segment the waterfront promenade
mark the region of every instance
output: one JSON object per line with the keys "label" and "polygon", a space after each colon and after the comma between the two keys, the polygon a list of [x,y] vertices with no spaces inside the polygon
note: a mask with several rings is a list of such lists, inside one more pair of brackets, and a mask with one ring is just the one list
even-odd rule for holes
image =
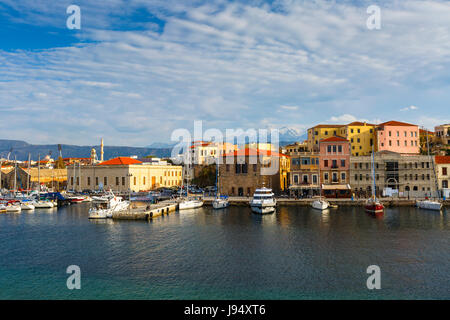
{"label": "waterfront promenade", "polygon": [[[416,199],[390,198],[378,198],[386,207],[414,207],[416,203]],[[312,198],[301,199],[289,198],[277,198],[277,205],[286,206],[310,206],[314,199]],[[358,207],[362,207],[365,203],[367,199],[362,198],[353,200],[345,198],[340,199],[326,198],[332,204],[336,204],[340,206]],[[251,197],[229,197],[230,205],[241,206],[248,206]],[[204,197],[204,201],[206,205],[210,205],[214,199],[214,197]],[[447,201],[443,201],[443,206],[448,208],[450,205],[450,200],[445,200]],[[424,200],[422,199],[417,199],[418,200]]]}

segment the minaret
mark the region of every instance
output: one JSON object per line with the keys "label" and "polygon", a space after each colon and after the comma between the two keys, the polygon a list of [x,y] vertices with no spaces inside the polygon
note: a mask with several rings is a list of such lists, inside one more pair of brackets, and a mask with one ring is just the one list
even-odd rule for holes
{"label": "minaret", "polygon": [[100,161],[103,162],[104,160],[104,149],[103,138],[101,138],[101,150],[100,154],[101,158]]}

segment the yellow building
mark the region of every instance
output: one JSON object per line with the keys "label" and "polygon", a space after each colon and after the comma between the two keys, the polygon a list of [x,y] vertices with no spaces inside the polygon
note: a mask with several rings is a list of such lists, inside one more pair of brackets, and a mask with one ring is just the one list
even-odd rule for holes
{"label": "yellow building", "polygon": [[319,141],[333,136],[340,136],[345,138],[350,141],[352,156],[363,156],[371,154],[373,145],[376,151],[376,125],[363,122],[353,122],[346,125],[318,125],[312,128],[308,129],[308,137],[307,144],[310,151],[319,151]]}
{"label": "yellow building", "polygon": [[111,189],[114,191],[126,191],[130,190],[135,192],[152,190],[161,187],[168,187],[181,186],[182,182],[182,166],[146,164],[134,159],[125,157],[119,157],[94,165],[79,166],[75,165],[75,170],[72,165],[67,167],[68,189],[80,191],[84,190]]}
{"label": "yellow building", "polygon": [[373,147],[376,152],[376,125],[363,122],[353,122],[345,126],[345,137],[350,141],[351,149],[351,156],[366,156],[371,154]]}
{"label": "yellow building", "polygon": [[345,137],[344,131],[345,129],[345,125],[332,125],[320,124],[308,129],[308,136],[307,143],[309,151],[319,151],[319,141],[333,136],[340,136]]}

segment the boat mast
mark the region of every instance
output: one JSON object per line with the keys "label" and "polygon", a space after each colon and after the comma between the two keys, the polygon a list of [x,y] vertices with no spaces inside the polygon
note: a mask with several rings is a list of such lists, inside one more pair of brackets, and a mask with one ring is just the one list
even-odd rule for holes
{"label": "boat mast", "polygon": [[[433,159],[430,154],[429,144],[428,131],[428,130],[423,127],[422,128],[427,131],[426,132],[427,150],[428,156],[430,163],[429,169],[433,171],[433,175],[435,179],[436,192],[438,192],[438,186],[436,174],[434,167],[434,164]],[[432,187],[431,176],[430,178],[430,197],[432,197]],[[431,173],[429,174],[431,175]]]}
{"label": "boat mast", "polygon": [[79,173],[79,185],[78,183],[79,188],[79,192],[81,192],[81,158],[79,161],[79,169],[78,167],[79,171],[78,171]]}
{"label": "boat mast", "polygon": [[320,140],[318,144],[319,146],[319,152],[318,161],[319,159],[318,164],[318,177],[319,189],[320,193],[319,195],[321,199],[322,197],[322,188],[321,181],[320,164]]}
{"label": "boat mast", "polygon": [[372,145],[372,157],[371,161],[372,169],[372,177],[373,181],[372,192],[372,196],[375,201],[376,197],[376,190],[375,173],[375,167],[374,152],[374,148]]}
{"label": "boat mast", "polygon": [[38,194],[40,195],[41,188],[40,183],[40,154],[38,154]]}
{"label": "boat mast", "polygon": [[29,152],[28,163],[28,169],[27,184],[27,195],[28,197],[29,193],[30,177],[31,176],[30,169],[31,155]]}
{"label": "boat mast", "polygon": [[16,197],[17,180],[17,164],[16,155],[14,158],[15,163],[14,176],[14,197]]}

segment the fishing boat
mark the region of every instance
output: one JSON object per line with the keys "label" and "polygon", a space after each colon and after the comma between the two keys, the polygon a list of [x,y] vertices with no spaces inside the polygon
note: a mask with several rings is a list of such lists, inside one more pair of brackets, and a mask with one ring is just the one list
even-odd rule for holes
{"label": "fishing boat", "polygon": [[372,195],[366,202],[364,208],[367,213],[379,215],[384,213],[384,205],[377,199],[376,194],[375,170],[374,157],[374,150],[372,146],[372,158],[371,162],[372,172],[372,182],[373,180],[372,189]]}
{"label": "fishing boat", "polygon": [[214,209],[222,209],[228,207],[229,205],[228,197],[222,196],[221,195],[219,191],[220,190],[219,183],[219,157],[216,162],[216,195],[212,205]]}
{"label": "fishing boat", "polygon": [[263,187],[259,189],[256,189],[252,199],[251,198],[250,205],[251,209],[254,213],[263,214],[267,214],[275,212],[276,204],[276,200],[272,191],[272,189]]}
{"label": "fishing boat", "polygon": [[[421,209],[431,210],[440,211],[442,208],[442,203],[439,201],[434,201],[427,198],[424,200],[420,200],[416,201],[416,206]],[[429,159],[431,164],[430,169],[431,171],[431,168],[434,168],[434,163],[432,158],[430,155],[429,147],[428,134],[428,129],[427,132],[427,150]],[[437,181],[436,174],[433,169],[433,174],[435,182],[437,188]],[[432,190],[433,189],[432,185],[430,185],[430,190]],[[431,184],[431,180],[430,179],[430,184]]]}
{"label": "fishing boat", "polygon": [[112,217],[113,213],[125,210],[129,208],[130,202],[128,201],[124,201],[122,197],[114,195],[114,193],[110,190],[107,194],[101,197],[96,197],[96,199],[93,199],[91,207],[89,210],[89,219],[104,219]]}

